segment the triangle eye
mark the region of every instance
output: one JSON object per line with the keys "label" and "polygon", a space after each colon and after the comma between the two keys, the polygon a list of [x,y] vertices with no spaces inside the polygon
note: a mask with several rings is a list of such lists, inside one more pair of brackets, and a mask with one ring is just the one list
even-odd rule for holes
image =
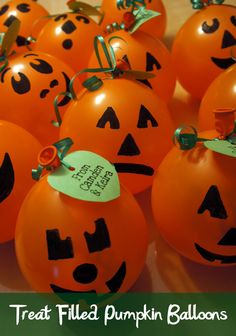
{"label": "triangle eye", "polygon": [[159,70],[161,69],[161,65],[160,64],[154,56],[148,52],[146,54],[146,71],[149,72],[154,70],[154,66],[156,66],[156,69]]}
{"label": "triangle eye", "polygon": [[158,123],[154,117],[151,114],[148,110],[144,105],[141,105],[139,116],[139,118],[137,126],[139,128],[148,128],[148,122],[150,122],[152,127],[158,127]]}
{"label": "triangle eye", "polygon": [[105,128],[106,124],[109,123],[111,129],[118,129],[120,128],[120,124],[115,112],[113,108],[112,107],[108,107],[100,119],[99,119],[97,124],[96,127],[101,128]]}
{"label": "triangle eye", "polygon": [[209,211],[211,217],[216,218],[222,219],[226,219],[228,216],[226,211],[217,186],[213,185],[212,185],[207,192],[207,193],[201,205],[198,210],[198,214],[202,214],[203,213],[207,210]]}

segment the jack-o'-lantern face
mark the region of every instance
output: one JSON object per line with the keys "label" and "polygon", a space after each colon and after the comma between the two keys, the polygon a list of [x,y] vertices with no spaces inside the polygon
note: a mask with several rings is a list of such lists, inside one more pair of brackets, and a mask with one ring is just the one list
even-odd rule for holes
{"label": "jack-o'-lantern face", "polygon": [[[146,34],[141,31],[137,31],[131,35],[127,32],[123,31],[118,31],[104,38],[106,44],[108,45],[108,41],[110,40],[110,44],[114,52],[117,61],[122,60],[126,61],[132,70],[136,70],[150,72],[156,75],[154,78],[143,80],[139,80],[144,84],[155,91],[160,98],[168,102],[173,95],[176,81],[175,75],[170,54],[164,44],[159,39],[155,39],[151,36]],[[95,53],[93,53],[89,64],[89,68],[93,68],[99,66]],[[103,61],[103,54],[101,50],[100,55],[104,64],[106,64],[105,58]]]}
{"label": "jack-o'-lantern face", "polygon": [[[0,242],[4,242],[8,240],[13,239],[14,235],[15,225],[16,220],[20,206],[26,194],[33,184],[30,174],[32,164],[35,164],[35,159],[41,147],[37,140],[30,134],[16,125],[4,121],[0,121],[0,211],[1,223]],[[28,150],[22,151],[23,146]]]}
{"label": "jack-o'-lantern face", "polygon": [[196,13],[185,23],[177,35],[174,42],[173,49],[173,59],[180,82],[186,90],[196,97],[201,98],[210,84],[220,73],[228,68],[236,62],[231,56],[231,48],[236,45],[236,7],[227,5],[210,5]]}
{"label": "jack-o'-lantern face", "polygon": [[[0,75],[0,92],[1,106],[0,117],[16,123],[30,131],[44,143],[50,140],[55,141],[57,132],[51,124],[53,116],[53,101],[58,93],[68,91],[70,79],[73,75],[72,70],[65,64],[52,56],[46,54],[29,52],[16,56],[10,57],[9,62],[7,66]],[[69,97],[65,97],[57,104],[62,108],[68,104],[70,100]]]}
{"label": "jack-o'-lantern face", "polygon": [[33,28],[34,26],[41,17],[48,16],[49,14],[46,9],[45,9],[39,4],[32,0],[12,0],[14,1],[9,1],[4,4],[0,9],[0,32],[6,32],[9,27],[13,21],[17,18],[21,21],[21,25],[19,34],[16,40],[16,47],[13,47],[13,49],[17,49],[20,47],[24,47],[28,44],[27,39],[32,33],[34,31]]}
{"label": "jack-o'-lantern face", "polygon": [[171,147],[172,143],[171,139],[173,130],[172,124],[166,104],[157,97],[150,89],[145,87],[145,85],[123,79],[108,80],[104,80],[103,86],[98,90],[94,92],[84,92],[70,106],[66,112],[63,120],[60,132],[60,138],[71,137],[73,140],[76,148],[83,148],[87,150],[95,152],[103,156],[115,165],[122,183],[130,190],[135,193],[142,191],[151,185],[155,170],[164,156]]}
{"label": "jack-o'-lantern face", "polygon": [[[215,266],[224,266],[231,265],[236,263],[236,255],[235,190],[236,181],[235,174],[235,158],[216,153],[206,148],[202,144],[198,144],[194,149],[187,151],[181,151],[175,147],[166,157],[160,166],[153,184],[152,197],[152,206],[155,219],[160,232],[173,248],[186,257],[200,263]],[[200,135],[206,138],[212,139],[217,135],[216,132],[209,131]]]}
{"label": "jack-o'-lantern face", "polygon": [[[88,63],[88,60],[93,50],[93,41],[95,36],[101,34],[101,28],[89,17],[79,13],[66,13],[52,18],[44,27],[41,31],[33,48],[37,51],[42,51],[56,56],[68,64],[77,72],[86,67]],[[47,43],[49,39],[51,43]]]}
{"label": "jack-o'-lantern face", "polygon": [[[157,12],[161,14],[161,15],[146,22],[140,28],[140,30],[153,36],[159,38],[163,37],[165,32],[167,21],[166,15],[166,11],[163,2],[160,0],[145,0],[147,10],[152,10]],[[107,26],[113,23],[121,24],[123,21],[123,17],[124,13],[130,11],[130,8],[126,9],[120,8],[119,10],[117,7],[117,0],[103,0],[101,6],[101,11],[104,15],[104,18],[101,24],[102,29],[105,31]]]}
{"label": "jack-o'-lantern face", "polygon": [[[97,293],[124,292],[128,290],[136,280],[144,265],[147,246],[147,227],[141,211],[132,195],[121,187],[121,195],[118,199],[105,203],[97,203],[81,201],[73,199],[54,190],[48,185],[47,177],[38,182],[25,199],[18,218],[16,233],[16,248],[18,260],[24,275],[34,289],[43,292],[68,293],[72,292],[79,293]],[[118,214],[114,215],[117,210]]]}

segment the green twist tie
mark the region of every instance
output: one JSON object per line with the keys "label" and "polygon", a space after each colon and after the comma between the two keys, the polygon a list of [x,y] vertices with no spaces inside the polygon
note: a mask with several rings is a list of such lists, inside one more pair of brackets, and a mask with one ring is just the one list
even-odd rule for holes
{"label": "green twist tie", "polygon": [[142,6],[145,7],[146,7],[146,5],[145,0],[119,0],[115,1],[117,2],[117,7],[119,10],[122,9],[126,9],[131,7],[131,11],[135,10],[136,9],[137,9]]}
{"label": "green twist tie", "polygon": [[[181,150],[189,150],[195,147],[198,142],[202,142],[210,140],[208,139],[202,138],[198,138],[198,134],[196,129],[192,126],[181,126],[176,130],[174,134],[173,141],[175,145],[178,143]],[[188,130],[188,129],[192,131],[192,133],[183,133],[184,130]]]}
{"label": "green twist tie", "polygon": [[224,0],[191,0],[192,5],[193,9],[197,9],[198,10],[213,4],[215,4],[219,5],[224,3]]}
{"label": "green twist tie", "polygon": [[[57,142],[52,145],[53,146],[55,147],[57,151],[57,155],[59,159],[61,164],[67,168],[67,169],[74,170],[74,168],[72,167],[63,160],[65,156],[73,144],[73,143],[72,139],[68,137]],[[32,178],[37,181],[41,178],[42,175],[44,170],[51,171],[53,170],[51,166],[49,165],[47,166],[46,164],[43,166],[39,164],[37,168],[38,169],[32,169]],[[44,149],[40,152],[42,153],[42,152]]]}

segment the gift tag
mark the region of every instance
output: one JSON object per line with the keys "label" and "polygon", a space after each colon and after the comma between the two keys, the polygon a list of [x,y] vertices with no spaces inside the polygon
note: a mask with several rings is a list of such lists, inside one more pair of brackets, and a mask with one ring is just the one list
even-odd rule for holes
{"label": "gift tag", "polygon": [[62,165],[52,173],[48,175],[48,183],[56,190],[74,198],[81,200],[93,202],[107,202],[115,199],[120,196],[120,185],[118,175],[113,165],[109,161],[94,153],[86,151],[76,151],[66,156],[63,161],[75,170],[70,170]]}
{"label": "gift tag", "polygon": [[150,10],[145,9],[145,7],[140,7],[139,9],[134,11],[133,13],[135,16],[135,23],[129,31],[130,34],[134,33],[138,28],[146,22],[153,18],[157,17],[157,16],[161,15],[160,13]]}
{"label": "gift tag", "polygon": [[212,140],[210,141],[205,141],[204,143],[205,147],[206,147],[211,150],[218,153],[232,157],[236,157],[236,145],[232,144],[228,141],[224,140]]}

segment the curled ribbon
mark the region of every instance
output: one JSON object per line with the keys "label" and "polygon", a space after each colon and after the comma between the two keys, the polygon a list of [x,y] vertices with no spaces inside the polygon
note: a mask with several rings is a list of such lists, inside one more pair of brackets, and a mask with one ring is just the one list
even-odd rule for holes
{"label": "curled ribbon", "polygon": [[191,0],[191,2],[194,10],[195,9],[201,9],[212,4],[216,4],[219,5],[225,2],[223,1],[225,0]]}
{"label": "curled ribbon", "polygon": [[[178,143],[181,150],[189,150],[195,147],[198,142],[210,141],[209,140],[211,139],[199,138],[198,135],[197,130],[192,126],[182,126],[177,129],[176,130],[174,134],[173,141],[176,146]],[[190,129],[192,132],[186,133],[183,132],[186,130]]]}
{"label": "curled ribbon", "polygon": [[66,167],[66,168],[70,170],[74,170],[74,168],[69,165],[63,160],[70,148],[73,144],[73,141],[69,138],[65,138],[55,143],[51,146],[48,146],[42,149],[38,156],[38,160],[39,164],[37,168],[38,169],[32,169],[32,177],[33,179],[38,181],[41,177],[45,168],[48,171],[52,171],[56,169],[62,165]]}
{"label": "curled ribbon", "polygon": [[145,0],[117,0],[117,7],[120,11],[121,7],[122,9],[126,9],[132,7],[131,11],[132,11],[139,8],[141,6],[146,7],[146,5]]}
{"label": "curled ribbon", "polygon": [[[70,90],[69,94],[68,92],[60,93],[54,100],[54,108],[56,116],[57,121],[52,121],[52,124],[57,127],[61,126],[62,120],[59,110],[58,105],[58,100],[60,96],[66,95],[75,100],[77,99],[76,94],[73,86],[75,79],[79,76],[84,73],[102,73],[109,74],[112,79],[117,78],[123,78],[137,80],[142,80],[156,77],[155,74],[148,72],[131,70],[128,64],[123,60],[116,60],[115,54],[113,48],[110,43],[114,38],[124,41],[122,38],[114,36],[108,40],[108,47],[102,36],[96,36],[94,40],[94,48],[95,52],[100,68],[88,68],[81,71],[75,74],[71,80],[69,86]],[[102,80],[96,76],[93,76],[83,82],[82,84],[86,89],[90,91],[94,91],[100,88],[103,84]],[[108,64],[108,66],[104,67],[99,51],[99,44],[100,44]]]}

